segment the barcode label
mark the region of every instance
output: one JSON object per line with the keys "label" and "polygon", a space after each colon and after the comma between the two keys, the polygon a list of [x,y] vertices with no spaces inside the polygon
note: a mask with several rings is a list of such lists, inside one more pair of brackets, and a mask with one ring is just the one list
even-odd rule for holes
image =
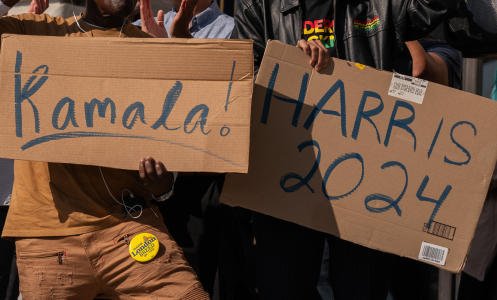
{"label": "barcode label", "polygon": [[428,81],[422,79],[416,78],[410,76],[394,73],[392,79],[388,94],[388,95],[406,100],[420,104],[423,102],[425,94],[427,87]]}
{"label": "barcode label", "polygon": [[424,223],[423,231],[428,233],[429,234],[444,238],[449,240],[453,240],[455,234],[456,228],[448,225],[433,221],[431,221],[430,226],[430,228],[428,228],[428,223]]}
{"label": "barcode label", "polygon": [[435,245],[424,242],[422,242],[422,243],[418,259],[437,264],[444,266],[448,252],[449,249],[447,248]]}

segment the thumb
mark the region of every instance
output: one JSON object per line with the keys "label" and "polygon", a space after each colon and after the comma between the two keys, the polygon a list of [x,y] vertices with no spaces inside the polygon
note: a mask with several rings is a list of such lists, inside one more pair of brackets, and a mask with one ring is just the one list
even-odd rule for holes
{"label": "thumb", "polygon": [[164,12],[163,10],[159,10],[157,16],[157,22],[159,26],[165,29],[164,22]]}

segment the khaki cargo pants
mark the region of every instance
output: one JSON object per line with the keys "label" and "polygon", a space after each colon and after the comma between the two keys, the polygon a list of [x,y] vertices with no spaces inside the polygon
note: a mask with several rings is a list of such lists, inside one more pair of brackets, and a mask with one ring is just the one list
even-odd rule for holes
{"label": "khaki cargo pants", "polygon": [[[162,219],[157,218],[151,209],[144,209],[141,217],[135,220],[128,216],[116,225],[108,228],[76,236],[37,238],[24,238],[16,240],[17,258],[20,280],[20,291],[24,300],[65,299],[89,300],[94,298],[139,300],[144,299],[150,300],[159,299],[190,300],[209,299],[194,271],[187,263],[181,249],[171,237]],[[130,256],[127,242],[140,233],[150,233],[156,236],[160,243],[159,253],[151,261],[140,263]]]}

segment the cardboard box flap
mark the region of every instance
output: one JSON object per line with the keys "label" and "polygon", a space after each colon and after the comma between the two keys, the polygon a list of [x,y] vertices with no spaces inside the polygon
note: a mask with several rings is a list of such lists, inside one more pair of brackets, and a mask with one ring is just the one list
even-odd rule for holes
{"label": "cardboard box flap", "polygon": [[[10,45],[24,49],[21,55],[38,57],[39,61],[51,61],[47,76],[91,77],[152,80],[227,81],[252,81],[253,65],[248,59],[253,56],[252,41],[244,40],[182,39],[149,39],[111,38],[93,37],[90,48],[88,39],[80,39],[61,37],[50,37],[3,34],[2,39],[2,45],[7,39]],[[14,72],[14,60],[5,55],[0,67],[1,72]],[[22,74],[30,74],[39,66],[32,66],[27,62],[23,62]],[[48,42],[50,46],[49,50],[40,52],[41,47]],[[132,52],[125,48],[128,44],[132,48]],[[85,61],[85,68],[81,68],[81,61]],[[167,44],[167,53],[163,50]],[[117,66],[111,69],[108,65]],[[219,57],[225,58],[220,61]]]}

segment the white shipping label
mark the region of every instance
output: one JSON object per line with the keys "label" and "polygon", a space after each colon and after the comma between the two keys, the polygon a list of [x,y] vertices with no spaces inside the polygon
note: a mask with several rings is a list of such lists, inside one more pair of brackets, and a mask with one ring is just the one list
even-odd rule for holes
{"label": "white shipping label", "polygon": [[420,79],[405,75],[394,73],[392,79],[389,90],[388,95],[402,99],[420,104],[422,104],[428,84],[427,80]]}
{"label": "white shipping label", "polygon": [[446,259],[449,249],[444,247],[439,246],[424,242],[422,242],[422,243],[418,259],[429,262],[444,266],[445,265]]}

